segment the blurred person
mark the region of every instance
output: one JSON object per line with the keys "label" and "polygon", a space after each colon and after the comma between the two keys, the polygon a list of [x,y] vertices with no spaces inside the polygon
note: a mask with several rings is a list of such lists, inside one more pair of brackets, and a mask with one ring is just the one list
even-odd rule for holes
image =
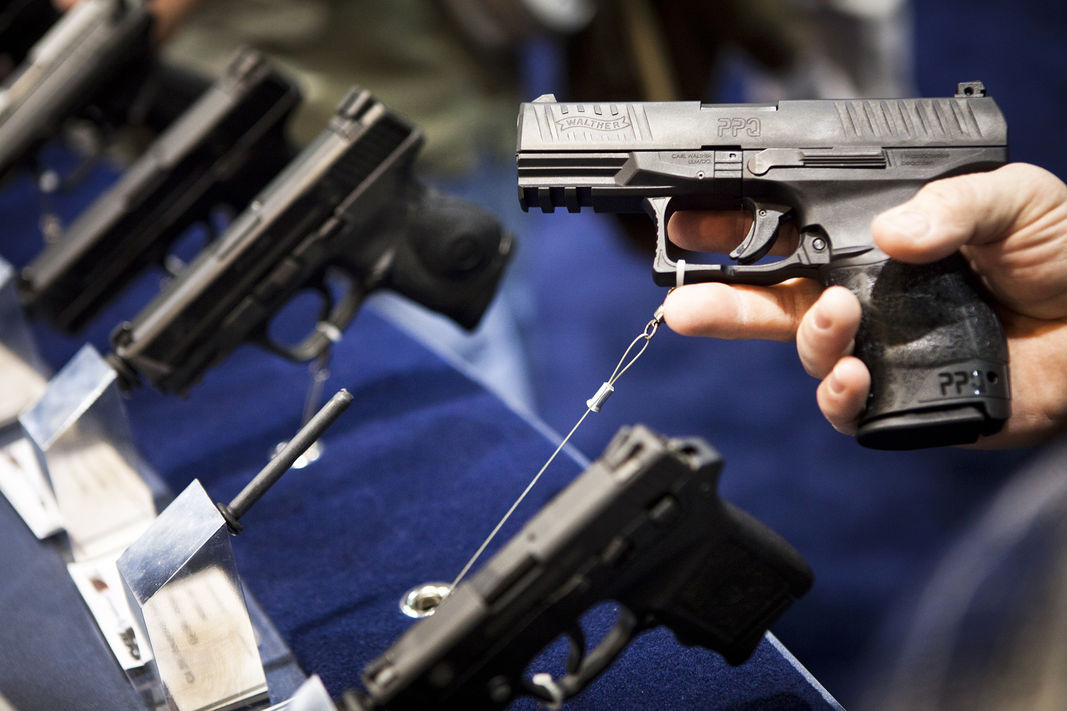
{"label": "blurred person", "polygon": [[834,98],[897,98],[917,95],[913,73],[912,11],[908,0],[789,0],[806,18],[809,29],[807,40],[801,48],[798,60],[784,71],[775,73],[764,71],[750,63],[741,63],[741,73],[747,101],[772,102],[783,99]]}
{"label": "blurred person", "polygon": [[1067,440],[1061,438],[1040,456],[1013,474],[977,518],[944,553],[915,600],[906,600],[894,614],[879,653],[869,662],[864,674],[874,682],[856,708],[874,711],[1003,711],[1011,708],[1029,711],[1059,711],[1067,701],[1067,572]]}
{"label": "blurred person", "polygon": [[[167,40],[184,19],[202,0],[149,0],[148,4],[155,18],[154,31],[156,38],[161,42]],[[61,11],[66,11],[75,5],[80,0],[53,0],[54,5]]]}
{"label": "blurred person", "polygon": [[599,3],[596,15],[587,27],[567,38],[568,78],[573,98],[584,100],[718,100],[736,72],[743,96],[724,100],[767,101],[801,98],[912,96],[912,46],[908,0],[733,0],[711,3],[694,0],[624,0]]}
{"label": "blurred person", "polygon": [[453,176],[475,169],[481,159],[511,155],[514,148],[514,107],[518,100],[517,51],[519,39],[494,46],[479,43],[460,21],[462,10],[451,11],[451,3],[401,0],[386,3],[348,0],[215,0],[197,3],[165,48],[166,57],[215,77],[238,45],[249,45],[262,52],[297,78],[305,94],[293,126],[295,137],[306,142],[321,132],[339,100],[354,84],[368,89],[385,103],[420,126],[427,137],[419,168],[432,175]]}

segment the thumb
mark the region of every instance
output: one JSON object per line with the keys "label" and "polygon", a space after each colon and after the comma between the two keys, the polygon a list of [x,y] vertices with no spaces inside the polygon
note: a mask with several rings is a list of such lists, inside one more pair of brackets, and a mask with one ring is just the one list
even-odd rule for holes
{"label": "thumb", "polygon": [[1018,163],[1006,165],[994,171],[957,176],[932,182],[926,185],[909,201],[878,215],[871,224],[872,235],[877,245],[892,257],[908,262],[929,262],[949,255],[965,244],[986,244],[1008,236],[1020,225],[1028,223],[1035,212],[1042,210],[1049,197],[1049,187],[1059,182],[1051,173],[1032,165]]}

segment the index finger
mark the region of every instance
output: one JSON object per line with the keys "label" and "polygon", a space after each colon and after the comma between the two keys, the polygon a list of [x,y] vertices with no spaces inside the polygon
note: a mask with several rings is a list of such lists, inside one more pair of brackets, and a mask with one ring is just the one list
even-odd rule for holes
{"label": "index finger", "polygon": [[[739,245],[751,229],[754,219],[749,210],[684,210],[676,212],[670,217],[667,227],[668,238],[674,245],[690,251],[726,254]],[[796,229],[791,222],[786,221],[780,229],[774,244],[768,254],[778,256],[786,256],[796,248]]]}
{"label": "index finger", "polygon": [[744,210],[722,211],[709,211],[685,210],[674,213],[668,222],[667,231],[670,241],[683,249],[694,251],[725,253],[736,247],[747,233],[752,223],[752,217]]}
{"label": "index finger", "polygon": [[802,317],[817,299],[822,291],[821,285],[810,279],[793,279],[771,287],[732,285],[712,282],[691,284],[671,290],[664,303],[665,321],[671,329],[683,335],[693,335],[732,339],[757,339],[791,341],[795,339],[797,329]]}

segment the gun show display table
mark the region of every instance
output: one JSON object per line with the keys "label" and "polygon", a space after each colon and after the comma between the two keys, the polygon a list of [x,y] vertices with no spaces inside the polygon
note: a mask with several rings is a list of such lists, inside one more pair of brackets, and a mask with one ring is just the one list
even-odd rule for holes
{"label": "gun show display table", "polygon": [[[320,460],[290,473],[242,521],[246,531],[233,542],[239,573],[305,673],[318,673],[333,697],[359,684],[359,673],[413,623],[398,607],[404,592],[421,583],[451,581],[554,448],[558,437],[536,421],[518,415],[468,376],[367,307],[334,349],[325,393],[344,386],[355,396],[352,405],[325,436]],[[197,478],[217,500],[233,496],[264,463],[274,447],[298,427],[309,377],[307,366],[291,364],[255,348],[241,348],[182,399],[140,388],[125,402],[136,445],[175,493]],[[37,542],[7,503],[0,503],[0,569],[8,571],[0,585],[0,691],[17,709],[50,708],[109,709],[138,707],[138,700],[95,628],[52,542]],[[707,649],[681,647],[666,629],[660,627],[636,639],[617,662],[566,708],[833,708],[837,706],[779,643],[766,638],[746,665],[731,667]],[[156,292],[159,275],[149,275],[79,338],[61,337],[36,323],[33,330],[44,359],[57,370],[88,340],[103,352],[110,329]],[[34,188],[23,178],[0,192],[0,211],[6,222],[0,253],[18,267],[40,250]],[[556,460],[489,550],[496,550],[585,467],[574,456]],[[59,211],[74,214],[114,175],[99,169],[80,192],[60,199]],[[562,667],[560,648],[545,664],[550,672]],[[726,461],[723,477],[744,476]]]}

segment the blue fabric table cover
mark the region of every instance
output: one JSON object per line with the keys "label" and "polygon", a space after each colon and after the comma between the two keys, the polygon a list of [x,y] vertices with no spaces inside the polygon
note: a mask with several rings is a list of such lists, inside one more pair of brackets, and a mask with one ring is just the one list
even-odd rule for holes
{"label": "blue fabric table cover", "polygon": [[[332,695],[358,683],[359,672],[412,623],[398,611],[400,596],[417,583],[451,580],[553,449],[557,438],[536,420],[521,417],[456,368],[368,309],[364,309],[335,350],[326,394],[345,386],[354,394],[353,404],[327,433],[323,459],[306,469],[290,471],[244,518],[245,531],[233,541],[241,575],[307,673],[319,673]],[[197,477],[214,498],[228,501],[265,462],[274,445],[297,429],[308,378],[307,369],[250,347],[239,349],[184,399],[163,396],[144,386],[126,401],[135,440],[143,453],[176,492]],[[833,709],[834,703],[779,647],[766,640],[747,664],[733,669],[710,651],[683,648],[662,628],[638,638],[617,664],[567,708]],[[147,275],[81,338],[65,338],[36,323],[34,331],[44,358],[58,370],[86,339],[104,352],[108,330],[143,304],[158,286],[159,275]],[[18,266],[39,250],[33,188],[23,179],[0,193],[0,212],[6,224],[0,254]],[[525,520],[583,469],[578,458],[563,456],[549,470],[489,552],[513,535]],[[87,620],[83,610],[37,608],[31,613],[57,624],[77,625],[82,637]],[[0,693],[13,683],[24,690],[49,681],[34,679],[29,657],[16,678],[0,674]],[[36,565],[18,565],[22,575],[42,576],[41,585],[71,586],[49,561],[46,581]],[[83,192],[61,199],[60,211],[71,215],[88,201]],[[3,614],[29,614],[21,605],[37,607],[35,597],[24,595]],[[97,189],[113,177],[103,167],[92,176],[90,185]],[[744,476],[727,462],[723,479]],[[56,555],[46,544],[38,544],[41,558]],[[54,698],[38,707],[55,708]]]}
{"label": "blue fabric table cover", "polygon": [[69,576],[54,546],[37,540],[4,498],[0,497],[0,570],[3,576],[0,585],[0,694],[19,711],[77,708],[81,711],[108,711],[137,708],[141,699],[115,661]]}

